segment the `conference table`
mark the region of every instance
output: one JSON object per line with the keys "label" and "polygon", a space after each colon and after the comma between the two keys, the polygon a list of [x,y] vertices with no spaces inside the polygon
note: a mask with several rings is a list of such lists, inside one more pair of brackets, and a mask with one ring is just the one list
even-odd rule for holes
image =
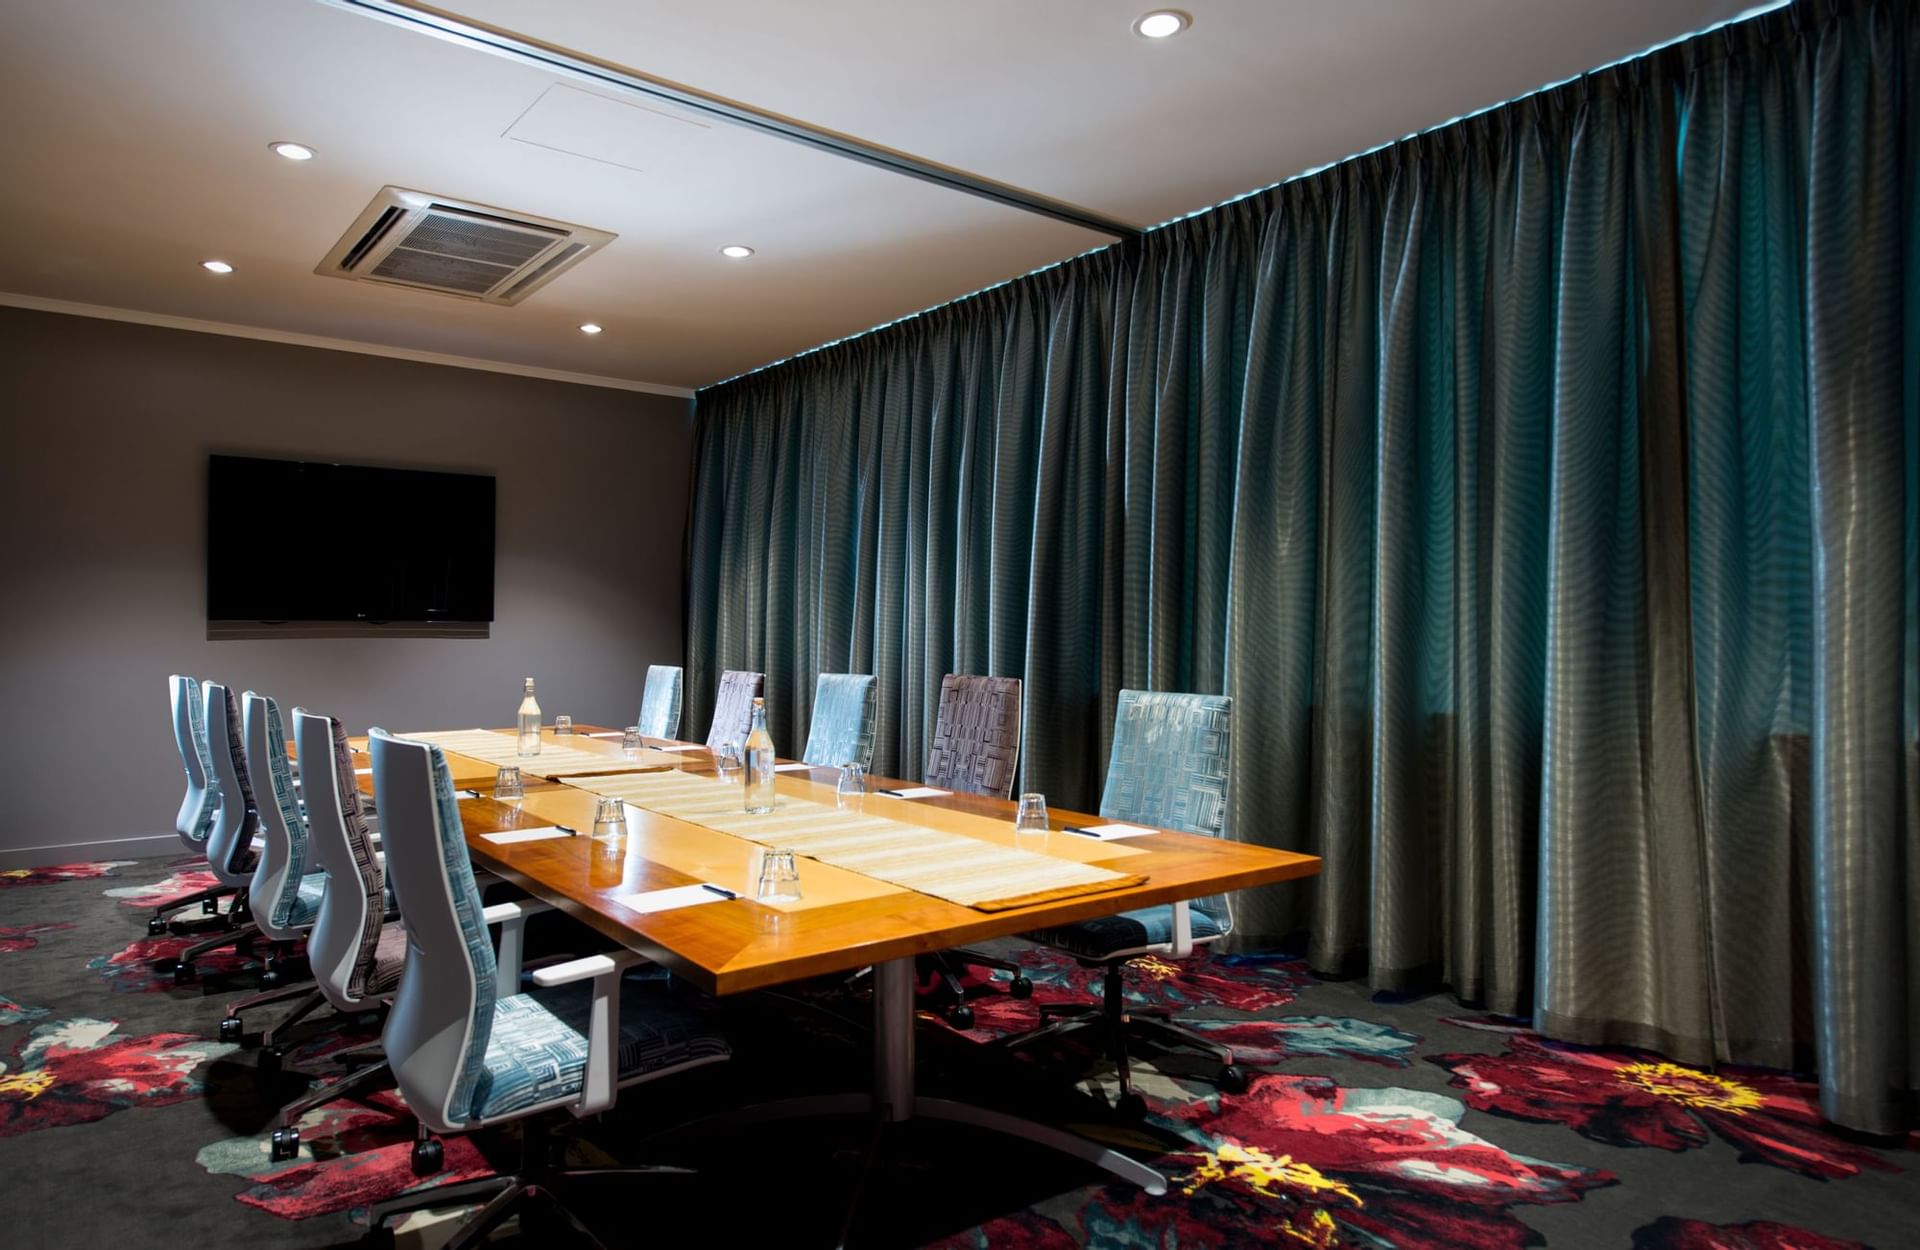
{"label": "conference table", "polygon": [[[598,789],[621,791],[637,776],[672,773],[714,778],[717,761],[702,745],[650,738],[646,750],[623,751],[617,732],[581,724],[569,735],[542,734],[570,764],[549,776],[539,755],[518,760],[527,787],[523,799],[499,800],[490,796],[497,762],[443,749],[461,796],[460,813],[471,858],[484,869],[709,993],[727,995],[872,967],[874,1050],[869,1092],[786,1099],[724,1116],[744,1123],[813,1115],[873,1114],[877,1152],[885,1127],[918,1117],[957,1122],[1034,1141],[1097,1165],[1158,1195],[1166,1179],[1148,1166],[1085,1138],[995,1109],[916,1093],[914,1076],[915,956],[981,941],[1313,875],[1321,867],[1318,857],[1169,830],[1108,842],[1067,832],[1065,826],[1099,824],[1092,815],[1049,808],[1051,830],[1043,835],[1014,832],[1012,801],[958,792],[909,799],[870,793],[856,803],[865,814],[1113,871],[1116,887],[982,910],[814,859],[801,859],[801,899],[765,904],[753,899],[762,844],[626,802],[624,836],[591,837]],[[839,771],[782,760],[775,784],[781,804],[808,800],[833,808]],[[740,896],[674,910],[641,913],[617,901],[623,896],[705,882]],[[578,834],[502,843],[493,836],[558,825]],[[608,761],[604,775],[583,774],[579,751]],[[874,777],[877,789],[909,788],[914,782]]]}

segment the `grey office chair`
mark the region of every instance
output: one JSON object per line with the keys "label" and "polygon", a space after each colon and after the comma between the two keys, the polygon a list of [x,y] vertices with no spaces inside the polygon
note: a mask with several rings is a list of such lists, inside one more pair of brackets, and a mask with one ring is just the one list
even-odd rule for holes
{"label": "grey office chair", "polygon": [[750,732],[753,700],[764,693],[764,673],[740,670],[726,670],[721,674],[710,731],[705,744],[714,750],[725,744],[741,744]]}
{"label": "grey office chair", "polygon": [[874,746],[876,699],[875,678],[870,675],[821,673],[818,678],[809,735],[801,760],[815,766],[840,767],[850,762],[858,762],[863,770],[871,769]]}
{"label": "grey office chair", "polygon": [[[389,923],[393,899],[386,887],[384,863],[365,815],[344,727],[333,718],[294,708],[295,737],[304,768],[307,826],[313,867],[327,882],[307,943],[308,957],[318,991],[340,1013],[353,1014],[386,1009],[399,983],[405,959],[406,933],[398,923]],[[378,1043],[336,1055],[360,1065],[335,1080],[323,1082],[280,1110],[271,1137],[271,1158],[277,1162],[294,1158],[300,1146],[298,1120],[312,1108],[359,1091],[391,1074]]]}
{"label": "grey office chair", "polygon": [[[219,884],[235,891],[234,908],[250,908],[249,889],[257,859],[255,841],[259,823],[255,797],[248,779],[239,709],[225,685],[211,681],[204,683],[205,714],[212,769],[221,797],[205,847],[208,864]],[[258,932],[258,925],[251,919],[236,924],[228,932],[204,939],[183,950],[172,969],[175,984],[188,984],[198,976],[193,961],[205,952],[231,944],[244,951]]]}
{"label": "grey office chair", "polygon": [[683,670],[676,666],[653,665],[648,668],[637,725],[643,736],[676,740],[680,728],[682,704]]}
{"label": "grey office chair", "polygon": [[[923,778],[927,785],[1007,799],[1016,780],[1022,743],[1022,684],[1020,679],[948,674],[943,678],[936,711],[936,725]],[[1010,973],[1009,993],[1021,999],[1031,996],[1032,984],[1017,963],[972,949],[954,949],[925,955],[921,971],[930,971],[947,986],[949,1000],[941,1015],[957,1029],[970,1029],[975,1021],[960,978],[967,964],[991,968]]]}
{"label": "grey office chair", "polygon": [[[396,1213],[485,1194],[489,1201],[448,1243],[448,1250],[468,1250],[524,1203],[539,1202],[577,1224],[553,1191],[554,1184],[609,1171],[558,1170],[549,1157],[546,1113],[590,1116],[612,1107],[620,1087],[728,1059],[731,1050],[700,1013],[670,1000],[665,983],[622,987],[622,974],[646,961],[630,950],[594,955],[532,971],[533,990],[520,993],[520,925],[540,904],[506,903],[484,908],[473,877],[451,776],[440,747],[395,738],[374,728],[370,741],[375,791],[385,824],[385,850],[407,934],[406,965],[381,1039],[400,1093],[422,1129],[414,1157],[415,1171],[439,1171],[440,1145],[428,1134],[466,1132],[515,1120],[525,1120],[520,1174],[411,1193],[372,1208],[371,1225],[378,1230]],[[498,955],[489,937],[488,925],[503,925]],[[632,1175],[649,1169],[611,1169]]]}
{"label": "grey office chair", "polygon": [[[202,690],[195,678],[175,674],[168,679],[174,734],[187,785],[176,819],[176,830],[186,848],[197,857],[204,857],[221,799],[207,737]],[[229,928],[244,918],[244,906],[239,916],[220,916],[216,900],[236,893],[234,887],[218,884],[172,899],[157,907],[147,926],[151,937],[167,934],[173,914],[199,903],[203,914],[217,918]]]}
{"label": "grey office chair", "polygon": [[[1129,961],[1148,955],[1183,958],[1232,932],[1232,912],[1227,895],[1145,908],[1024,934],[1028,939],[1066,952],[1086,967],[1103,967],[1106,973],[1103,1003],[1042,1005],[1042,1015],[1060,1018],[1008,1041],[1010,1049],[1081,1029],[1098,1029],[1116,1066],[1120,1084],[1119,1111],[1132,1119],[1145,1115],[1145,1101],[1131,1089],[1128,1042],[1137,1039],[1200,1050],[1220,1062],[1214,1081],[1226,1092],[1242,1093],[1249,1084],[1231,1049],[1171,1023],[1169,1012],[1126,1007],[1122,972]],[[1222,837],[1226,824],[1232,700],[1226,696],[1122,690],[1118,696],[1109,768],[1100,809],[1101,818]]]}

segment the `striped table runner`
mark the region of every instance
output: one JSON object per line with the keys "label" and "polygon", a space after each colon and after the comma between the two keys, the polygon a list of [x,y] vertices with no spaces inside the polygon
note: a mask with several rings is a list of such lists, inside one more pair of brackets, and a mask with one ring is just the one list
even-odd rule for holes
{"label": "striped table runner", "polygon": [[873,815],[847,813],[821,803],[780,795],[773,813],[753,815],[742,811],[743,785],[679,771],[621,776],[575,777],[570,784],[595,794],[616,797],[650,811],[769,846],[788,848],[818,861],[983,911],[998,911],[1135,886],[1147,878]]}
{"label": "striped table runner", "polygon": [[674,755],[640,750],[632,759],[597,753],[559,744],[551,739],[543,739],[541,752],[537,756],[523,757],[517,753],[517,740],[514,735],[479,729],[409,733],[399,735],[410,740],[424,742],[498,766],[513,765],[522,767],[523,773],[551,778],[585,774],[605,774],[670,767],[678,761]]}

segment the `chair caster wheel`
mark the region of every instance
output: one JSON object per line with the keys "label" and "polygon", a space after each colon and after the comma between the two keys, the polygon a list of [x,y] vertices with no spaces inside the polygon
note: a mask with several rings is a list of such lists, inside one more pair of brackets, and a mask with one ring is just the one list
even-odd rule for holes
{"label": "chair caster wheel", "polygon": [[1033,992],[1033,985],[1030,979],[1021,974],[1016,974],[1009,985],[1009,992],[1013,998],[1021,1000],[1029,999]]}
{"label": "chair caster wheel", "polygon": [[953,1028],[964,1031],[972,1028],[975,1021],[974,1013],[966,1004],[958,1004],[946,1010],[943,1017]]}
{"label": "chair caster wheel", "polygon": [[285,1050],[278,1046],[270,1046],[262,1050],[257,1061],[257,1071],[261,1077],[270,1080],[275,1080],[281,1075]]}
{"label": "chair caster wheel", "polygon": [[1115,1113],[1120,1120],[1131,1123],[1137,1123],[1144,1120],[1147,1114],[1147,1105],[1143,1095],[1130,1091],[1121,1096],[1115,1104]]}
{"label": "chair caster wheel", "polygon": [[1217,1085],[1224,1093],[1239,1094],[1246,1092],[1251,1081],[1245,1070],[1236,1064],[1228,1064],[1222,1066],[1216,1078]]}
{"label": "chair caster wheel", "polygon": [[203,915],[216,915],[218,911],[217,899],[202,899],[200,906]]}
{"label": "chair caster wheel", "polygon": [[169,931],[168,921],[164,918],[156,916],[149,920],[147,928],[148,935],[154,937],[165,936]]}
{"label": "chair caster wheel", "polygon": [[221,1020],[219,1027],[219,1037],[222,1042],[235,1043],[241,1042],[243,1038],[243,1026],[240,1018],[230,1016]]}
{"label": "chair caster wheel", "polygon": [[258,981],[259,987],[263,989],[271,989],[279,986],[283,978],[277,969],[269,968],[259,974]]}
{"label": "chair caster wheel", "polygon": [[436,1174],[443,1170],[443,1150],[441,1142],[433,1137],[416,1141],[411,1152],[411,1168],[414,1175],[423,1177]]}
{"label": "chair caster wheel", "polygon": [[300,1139],[298,1127],[275,1128],[271,1136],[270,1158],[274,1162],[284,1162],[295,1158],[298,1153]]}
{"label": "chair caster wheel", "polygon": [[197,971],[193,964],[182,962],[177,962],[172,971],[172,976],[175,985],[186,985],[191,984],[197,979]]}

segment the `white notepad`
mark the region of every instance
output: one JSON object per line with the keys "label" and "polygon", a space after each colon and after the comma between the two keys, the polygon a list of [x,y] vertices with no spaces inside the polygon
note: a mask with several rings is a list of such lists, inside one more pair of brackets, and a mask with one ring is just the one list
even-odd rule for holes
{"label": "white notepad", "polygon": [[652,746],[648,749],[666,752],[679,752],[702,751],[708,749],[702,744],[680,744],[678,745]]}
{"label": "white notepad", "polygon": [[1113,840],[1150,835],[1161,831],[1156,829],[1117,823],[1076,827],[1068,830],[1076,835],[1103,840]]}
{"label": "white notepad", "polygon": [[366,767],[364,768],[356,768],[354,771],[356,775],[369,775],[373,771],[371,767]]}
{"label": "white notepad", "polygon": [[952,792],[943,789],[921,786],[888,791],[879,791],[879,793],[892,797],[904,799],[915,799],[948,795]]}
{"label": "white notepad", "polygon": [[624,731],[608,731],[606,732],[595,732],[582,735],[583,736],[593,738],[624,738]]}
{"label": "white notepad", "polygon": [[539,827],[482,835],[482,839],[495,844],[506,845],[575,835],[556,827]]}
{"label": "white notepad", "polygon": [[805,763],[794,762],[775,765],[775,772],[811,771],[813,766]]}
{"label": "white notepad", "polygon": [[730,896],[714,892],[699,884],[615,896],[612,901],[637,912],[650,914],[707,903],[727,901]]}

